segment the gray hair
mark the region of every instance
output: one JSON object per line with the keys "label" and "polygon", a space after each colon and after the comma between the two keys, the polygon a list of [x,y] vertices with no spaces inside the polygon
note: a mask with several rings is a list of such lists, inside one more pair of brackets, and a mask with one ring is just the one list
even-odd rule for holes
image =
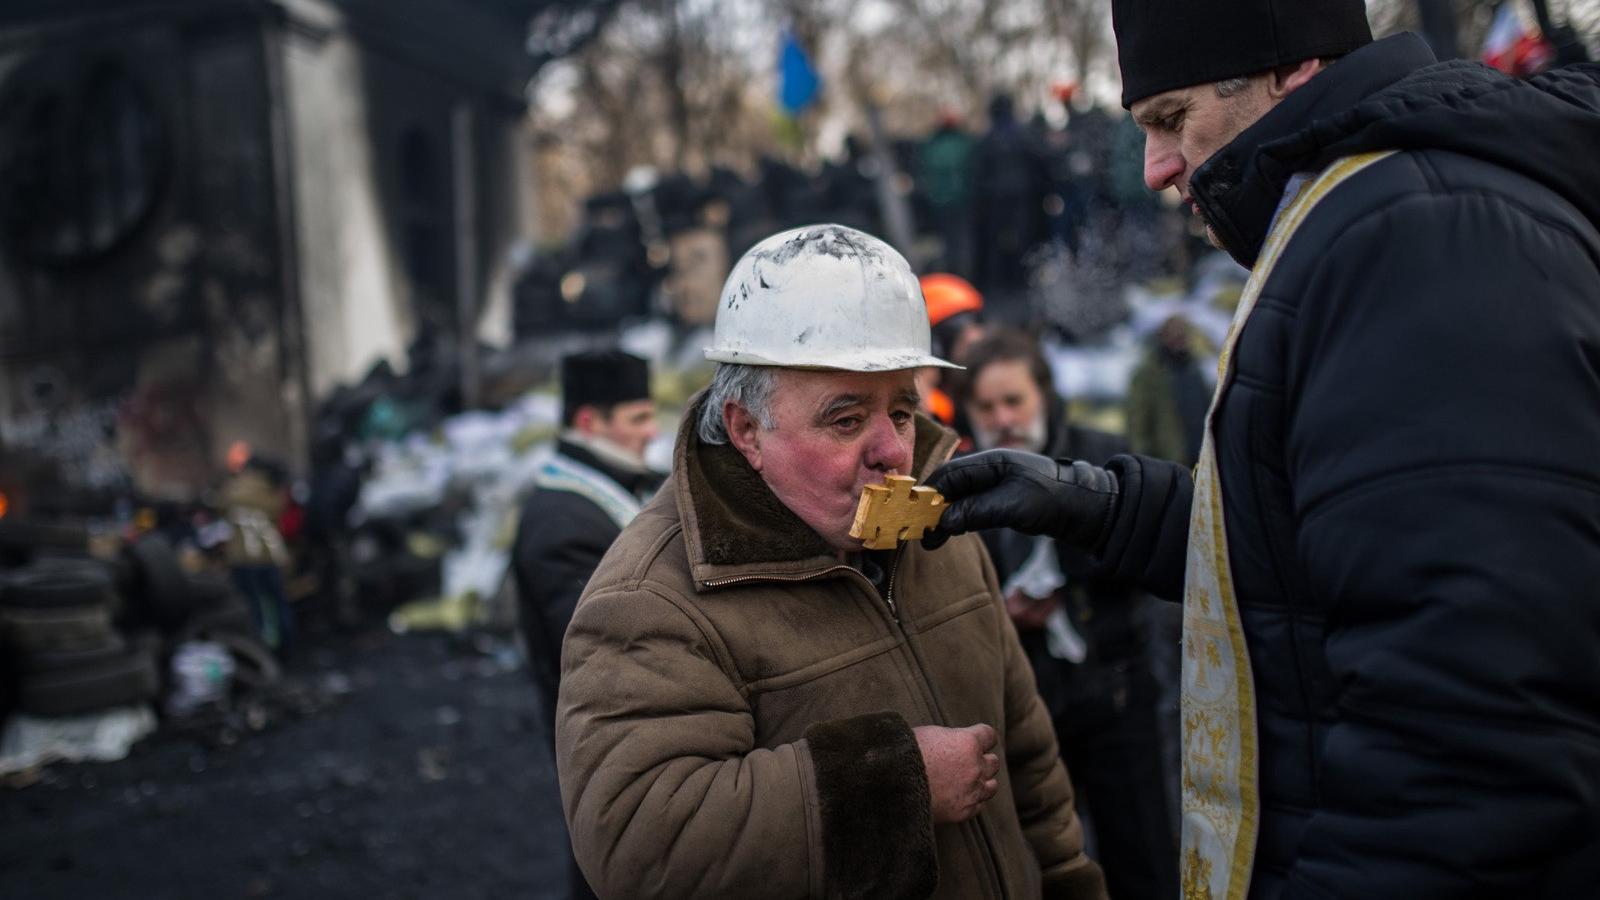
{"label": "gray hair", "polygon": [[713,445],[723,445],[730,442],[723,415],[724,405],[730,400],[742,407],[765,429],[772,429],[775,421],[771,409],[771,401],[778,374],[770,367],[730,363],[719,363],[703,401],[698,424],[698,435],[702,443]]}
{"label": "gray hair", "polygon": [[[1245,90],[1249,85],[1254,76],[1241,76],[1221,80],[1213,84],[1219,98],[1229,98]],[[1330,66],[1342,58],[1342,55],[1317,57],[1324,67]]]}
{"label": "gray hair", "polygon": [[1251,76],[1241,76],[1226,79],[1216,82],[1214,86],[1218,97],[1223,98],[1229,98],[1245,90],[1251,82]]}

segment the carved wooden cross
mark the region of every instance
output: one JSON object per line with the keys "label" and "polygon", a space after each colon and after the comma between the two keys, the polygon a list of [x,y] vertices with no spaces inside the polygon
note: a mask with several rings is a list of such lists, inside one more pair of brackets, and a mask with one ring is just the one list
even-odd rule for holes
{"label": "carved wooden cross", "polygon": [[944,497],[931,487],[916,486],[914,478],[887,474],[883,485],[868,485],[864,487],[849,535],[862,540],[867,549],[879,550],[894,549],[900,541],[919,540],[927,529],[936,526],[945,508]]}

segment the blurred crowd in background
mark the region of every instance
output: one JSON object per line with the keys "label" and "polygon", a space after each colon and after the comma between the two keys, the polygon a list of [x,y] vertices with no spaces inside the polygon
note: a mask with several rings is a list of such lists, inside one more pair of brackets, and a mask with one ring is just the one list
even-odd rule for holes
{"label": "blurred crowd in background", "polygon": [[[966,449],[1091,441],[1193,464],[1226,328],[1248,272],[1208,245],[1187,212],[1143,184],[1141,133],[1116,105],[1107,13],[1094,2],[1016,4],[1011,28],[993,25],[1004,3],[972,2],[943,17],[929,2],[780,4],[782,15],[744,3],[393,3],[12,3],[0,16],[0,345],[0,718],[10,713],[0,771],[25,774],[55,759],[116,758],[162,721],[234,739],[272,717],[314,715],[326,698],[287,677],[308,649],[372,627],[485,636],[494,659],[544,652],[518,633],[514,542],[526,501],[574,424],[558,376],[563,357],[603,347],[645,359],[656,417],[642,462],[664,472],[683,407],[711,374],[702,355],[730,264],[761,238],[792,227],[832,221],[883,237],[922,275],[937,352],[972,368],[923,382],[926,411],[962,433]],[[1174,773],[1176,621],[1149,605],[1099,596],[1093,585],[1075,589],[1067,622],[1041,608],[1030,654],[1057,706],[1167,757],[1159,770]],[[1375,30],[1427,29],[1441,56],[1476,56],[1521,75],[1589,53],[1600,19],[1589,5],[1371,2]],[[1137,762],[1109,749],[1071,765],[1101,798],[1126,790]],[[1176,784],[1144,782],[1144,814],[1174,815]],[[994,544],[1005,574],[1025,576],[1035,548]],[[1107,724],[1133,705],[1149,715],[1123,732]],[[1092,616],[1106,602],[1128,615]],[[1096,824],[1115,845],[1115,821]]]}

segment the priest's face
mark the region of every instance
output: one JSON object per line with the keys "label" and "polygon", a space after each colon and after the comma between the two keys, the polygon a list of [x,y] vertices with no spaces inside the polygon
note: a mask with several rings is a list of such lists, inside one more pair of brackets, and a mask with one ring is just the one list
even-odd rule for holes
{"label": "priest's face", "polygon": [[914,370],[865,373],[779,369],[771,400],[772,428],[767,429],[730,402],[726,420],[731,440],[780,501],[838,551],[860,550],[861,541],[848,536],[862,488],[868,484],[881,484],[886,474],[909,475],[914,450],[914,415],[919,402]]}
{"label": "priest's face", "polygon": [[[1203,214],[1190,193],[1190,179],[1196,169],[1272,108],[1276,101],[1268,78],[1259,76],[1244,80],[1244,84],[1226,92],[1217,85],[1210,83],[1168,91],[1134,103],[1129,110],[1145,135],[1144,174],[1147,187],[1158,192],[1175,187],[1182,202],[1198,216]],[[1214,245],[1220,247],[1220,243],[1210,223],[1206,223],[1207,238]]]}

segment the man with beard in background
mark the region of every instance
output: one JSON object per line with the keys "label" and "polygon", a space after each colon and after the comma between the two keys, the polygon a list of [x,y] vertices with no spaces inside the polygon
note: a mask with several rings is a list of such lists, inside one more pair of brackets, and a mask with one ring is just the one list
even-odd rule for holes
{"label": "man with beard in background", "polygon": [[[1167,900],[1177,893],[1175,826],[1163,765],[1163,740],[1157,717],[1159,691],[1149,656],[1151,599],[1139,591],[1101,579],[1086,578],[1073,564],[1082,554],[1048,536],[1031,536],[1007,528],[981,532],[995,565],[1009,613],[1029,659],[1093,837],[1111,896],[1123,900]],[[1048,364],[1035,338],[1020,331],[1001,328],[974,344],[964,358],[969,384],[964,403],[979,450],[1003,448],[1103,464],[1128,448],[1122,438],[1071,423],[1066,401],[1055,392]]]}

